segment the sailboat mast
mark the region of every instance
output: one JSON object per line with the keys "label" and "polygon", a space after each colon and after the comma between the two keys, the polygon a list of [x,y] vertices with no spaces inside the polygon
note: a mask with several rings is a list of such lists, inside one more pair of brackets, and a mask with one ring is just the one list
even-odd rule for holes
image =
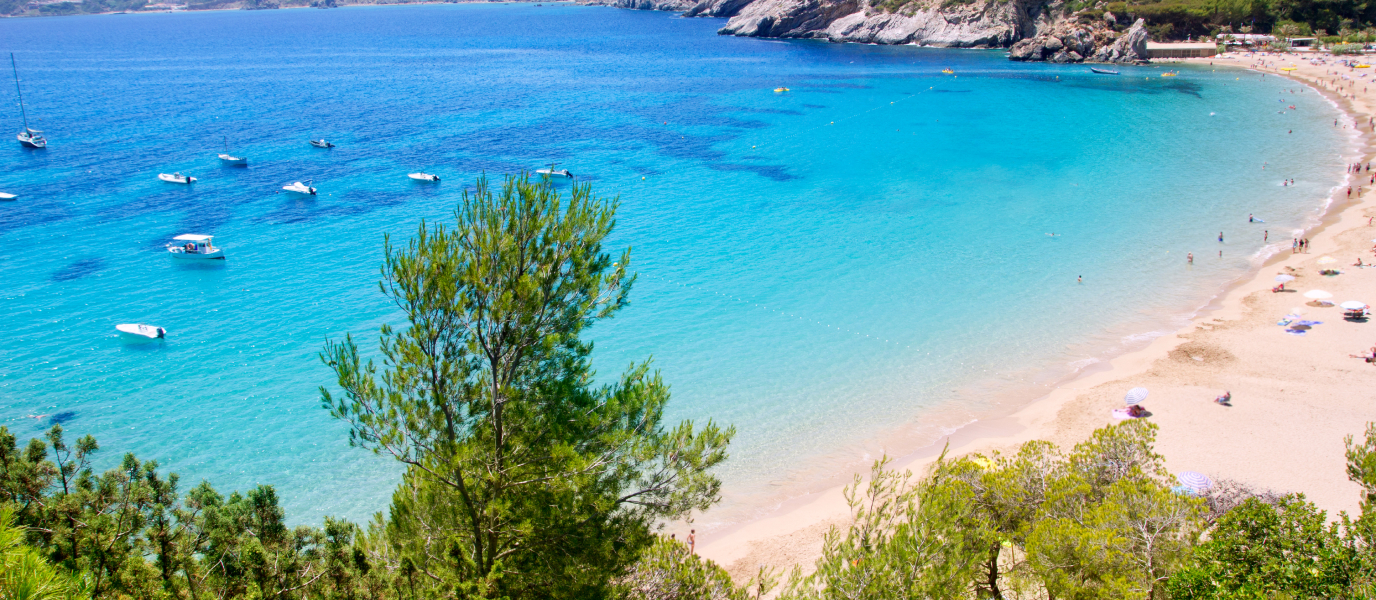
{"label": "sailboat mast", "polygon": [[30,129],[27,124],[27,119],[22,98],[22,92],[17,74],[17,67],[13,53],[11,53],[12,70],[14,75],[15,84],[21,110],[21,114],[26,132]]}

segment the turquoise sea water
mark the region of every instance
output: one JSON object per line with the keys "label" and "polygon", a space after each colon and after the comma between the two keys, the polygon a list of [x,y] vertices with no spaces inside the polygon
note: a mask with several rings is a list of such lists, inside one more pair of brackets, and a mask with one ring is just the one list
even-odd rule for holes
{"label": "turquoise sea water", "polygon": [[[1171,329],[1233,279],[1253,269],[1266,231],[1276,240],[1311,222],[1340,175],[1348,138],[1331,124],[1337,112],[1314,93],[1242,71],[1183,66],[1179,78],[1160,78],[1160,68],[1124,68],[1121,77],[1093,75],[1083,66],[1010,64],[1002,53],[719,38],[721,21],[569,5],[433,5],[407,7],[136,15],[0,20],[1,51],[16,51],[29,107],[52,142],[45,152],[0,142],[0,190],[22,196],[0,207],[0,423],[26,438],[57,422],[100,438],[108,465],[127,450],[224,489],[274,483],[295,519],[312,522],[329,513],[359,518],[384,508],[399,471],[392,463],[346,446],[344,429],[318,407],[317,387],[331,380],[315,356],[328,336],[374,337],[377,327],[398,317],[375,286],[383,235],[410,236],[420,219],[444,219],[472,179],[558,162],[622,203],[613,248],[632,246],[638,281],[629,310],[592,330],[604,377],[652,354],[675,391],[671,418],[715,419],[740,429],[724,478],[732,507],[759,507],[804,489],[821,474],[862,467],[876,453],[909,451],[958,426],[1031,400],[1074,371]],[[209,267],[173,263],[162,249],[172,235],[212,233],[230,259]],[[171,331],[166,343],[131,345],[116,338],[113,325],[148,321]],[[225,136],[250,169],[222,169],[215,158]],[[313,179],[320,196],[294,199],[276,191],[297,179]],[[192,187],[161,183],[155,175],[176,170],[201,179]],[[440,185],[417,185],[404,176],[419,169],[440,174]],[[9,95],[4,126],[17,131],[20,118]],[[328,152],[305,144],[318,136],[339,144]]]}

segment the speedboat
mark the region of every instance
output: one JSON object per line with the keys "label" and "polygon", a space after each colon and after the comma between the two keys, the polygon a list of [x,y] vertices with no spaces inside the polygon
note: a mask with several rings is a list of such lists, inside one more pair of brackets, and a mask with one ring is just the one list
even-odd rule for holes
{"label": "speedboat", "polygon": [[142,324],[117,324],[116,328],[122,336],[128,336],[136,338],[143,338],[156,340],[165,338],[166,332],[164,328],[152,325]]}
{"label": "speedboat", "polygon": [[412,173],[408,174],[408,177],[416,181],[431,182],[439,182],[441,178],[436,175],[421,172],[419,173]]}
{"label": "speedboat", "polygon": [[17,68],[13,53],[11,53],[12,70],[14,74],[14,79],[23,121],[23,130],[17,134],[17,139],[23,146],[38,149],[42,149],[46,148],[47,143],[41,131],[33,129],[28,125],[26,111],[24,104],[17,74]]}
{"label": "speedboat", "polygon": [[790,89],[786,87],[779,87],[772,90],[776,93],[784,93],[790,91]]}
{"label": "speedboat", "polygon": [[222,248],[214,247],[212,241],[212,236],[199,234],[183,234],[173,238],[177,243],[169,243],[166,247],[174,258],[183,259],[203,260],[224,259],[225,254]]}
{"label": "speedboat", "polygon": [[1090,70],[1094,73],[1103,74],[1116,75],[1120,74],[1119,71],[1090,67]]}
{"label": "speedboat", "polygon": [[225,139],[225,152],[218,155],[219,158],[224,166],[241,167],[247,167],[247,159],[242,157],[230,156],[227,144],[227,136]]}
{"label": "speedboat", "polygon": [[166,182],[182,184],[188,184],[193,183],[196,181],[195,177],[188,176],[177,173],[172,174],[160,173],[158,176],[159,179]]}
{"label": "speedboat", "polygon": [[283,190],[296,193],[308,195],[317,195],[317,189],[299,181],[283,187]]}
{"label": "speedboat", "polygon": [[17,199],[17,195],[6,193],[0,193],[0,201],[13,201]]}
{"label": "speedboat", "polygon": [[555,168],[557,166],[553,163],[547,168],[538,169],[534,172],[538,175],[547,177],[556,176],[560,176],[568,178],[573,178],[574,176],[569,170],[565,169],[560,170]]}
{"label": "speedboat", "polygon": [[326,149],[335,147],[335,145],[323,139],[317,140],[310,140],[309,143],[313,146],[319,148],[326,148]]}
{"label": "speedboat", "polygon": [[947,68],[940,71],[944,74],[954,74],[953,70],[949,68]]}

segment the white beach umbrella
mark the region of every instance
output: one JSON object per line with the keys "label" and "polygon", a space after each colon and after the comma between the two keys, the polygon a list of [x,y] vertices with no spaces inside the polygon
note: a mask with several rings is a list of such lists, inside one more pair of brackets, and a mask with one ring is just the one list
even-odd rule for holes
{"label": "white beach umbrella", "polygon": [[1295,279],[1295,277],[1291,275],[1285,274],[1281,274],[1276,276],[1274,280],[1279,283],[1286,283]]}
{"label": "white beach umbrella", "polygon": [[1305,297],[1310,299],[1319,300],[1331,298],[1333,296],[1331,293],[1321,290],[1310,290],[1304,294]]}
{"label": "white beach umbrella", "polygon": [[1128,391],[1125,397],[1125,401],[1126,405],[1131,406],[1140,404],[1148,395],[1148,389],[1141,387],[1137,387]]}
{"label": "white beach umbrella", "polygon": [[1206,491],[1212,487],[1212,481],[1206,476],[1200,473],[1192,471],[1186,471],[1179,474],[1177,478],[1181,485],[1197,493]]}
{"label": "white beach umbrella", "polygon": [[1339,306],[1346,310],[1363,310],[1367,305],[1363,302],[1353,300],[1355,301],[1348,301],[1344,302]]}
{"label": "white beach umbrella", "polygon": [[1317,260],[1317,264],[1329,264],[1336,263],[1338,260],[1330,256],[1323,256]]}

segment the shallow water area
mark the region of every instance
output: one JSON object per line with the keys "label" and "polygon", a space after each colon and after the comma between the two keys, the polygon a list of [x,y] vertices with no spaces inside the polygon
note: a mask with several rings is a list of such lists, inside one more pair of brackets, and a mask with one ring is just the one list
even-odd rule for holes
{"label": "shallow water area", "polygon": [[[1126,67],[1119,76],[1091,74],[1086,66],[1010,64],[1001,52],[787,42],[716,36],[722,21],[596,7],[475,4],[128,15],[0,20],[0,35],[15,50],[30,116],[51,141],[45,152],[0,143],[0,190],[21,196],[0,208],[0,422],[20,437],[36,436],[57,420],[74,434],[96,434],[107,466],[126,450],[224,490],[274,483],[294,520],[318,523],[326,513],[360,519],[385,508],[400,469],[348,444],[344,428],[319,407],[318,387],[332,382],[316,355],[325,340],[351,333],[372,347],[378,326],[399,316],[376,288],[384,234],[405,239],[423,219],[444,221],[472,180],[557,163],[621,204],[612,251],[631,245],[637,280],[629,309],[592,330],[603,378],[651,355],[675,391],[669,417],[734,424],[739,432],[723,474],[728,514],[739,517],[804,489],[820,474],[861,467],[880,452],[910,450],[956,427],[1038,396],[1061,377],[1174,328],[1268,250],[1314,220],[1341,173],[1349,140],[1329,102],[1295,84],[1233,69]],[[221,265],[170,260],[163,245],[180,233],[211,233],[229,256]],[[155,323],[170,331],[165,342],[129,343],[116,337],[114,324]],[[223,168],[215,157],[226,145],[250,167]],[[191,186],[163,183],[155,176],[175,171],[200,178]],[[289,195],[281,187],[310,179],[319,196]],[[415,170],[441,175],[438,185],[408,180]],[[305,142],[322,136],[338,146],[324,151]],[[0,116],[18,130],[17,109]]]}

